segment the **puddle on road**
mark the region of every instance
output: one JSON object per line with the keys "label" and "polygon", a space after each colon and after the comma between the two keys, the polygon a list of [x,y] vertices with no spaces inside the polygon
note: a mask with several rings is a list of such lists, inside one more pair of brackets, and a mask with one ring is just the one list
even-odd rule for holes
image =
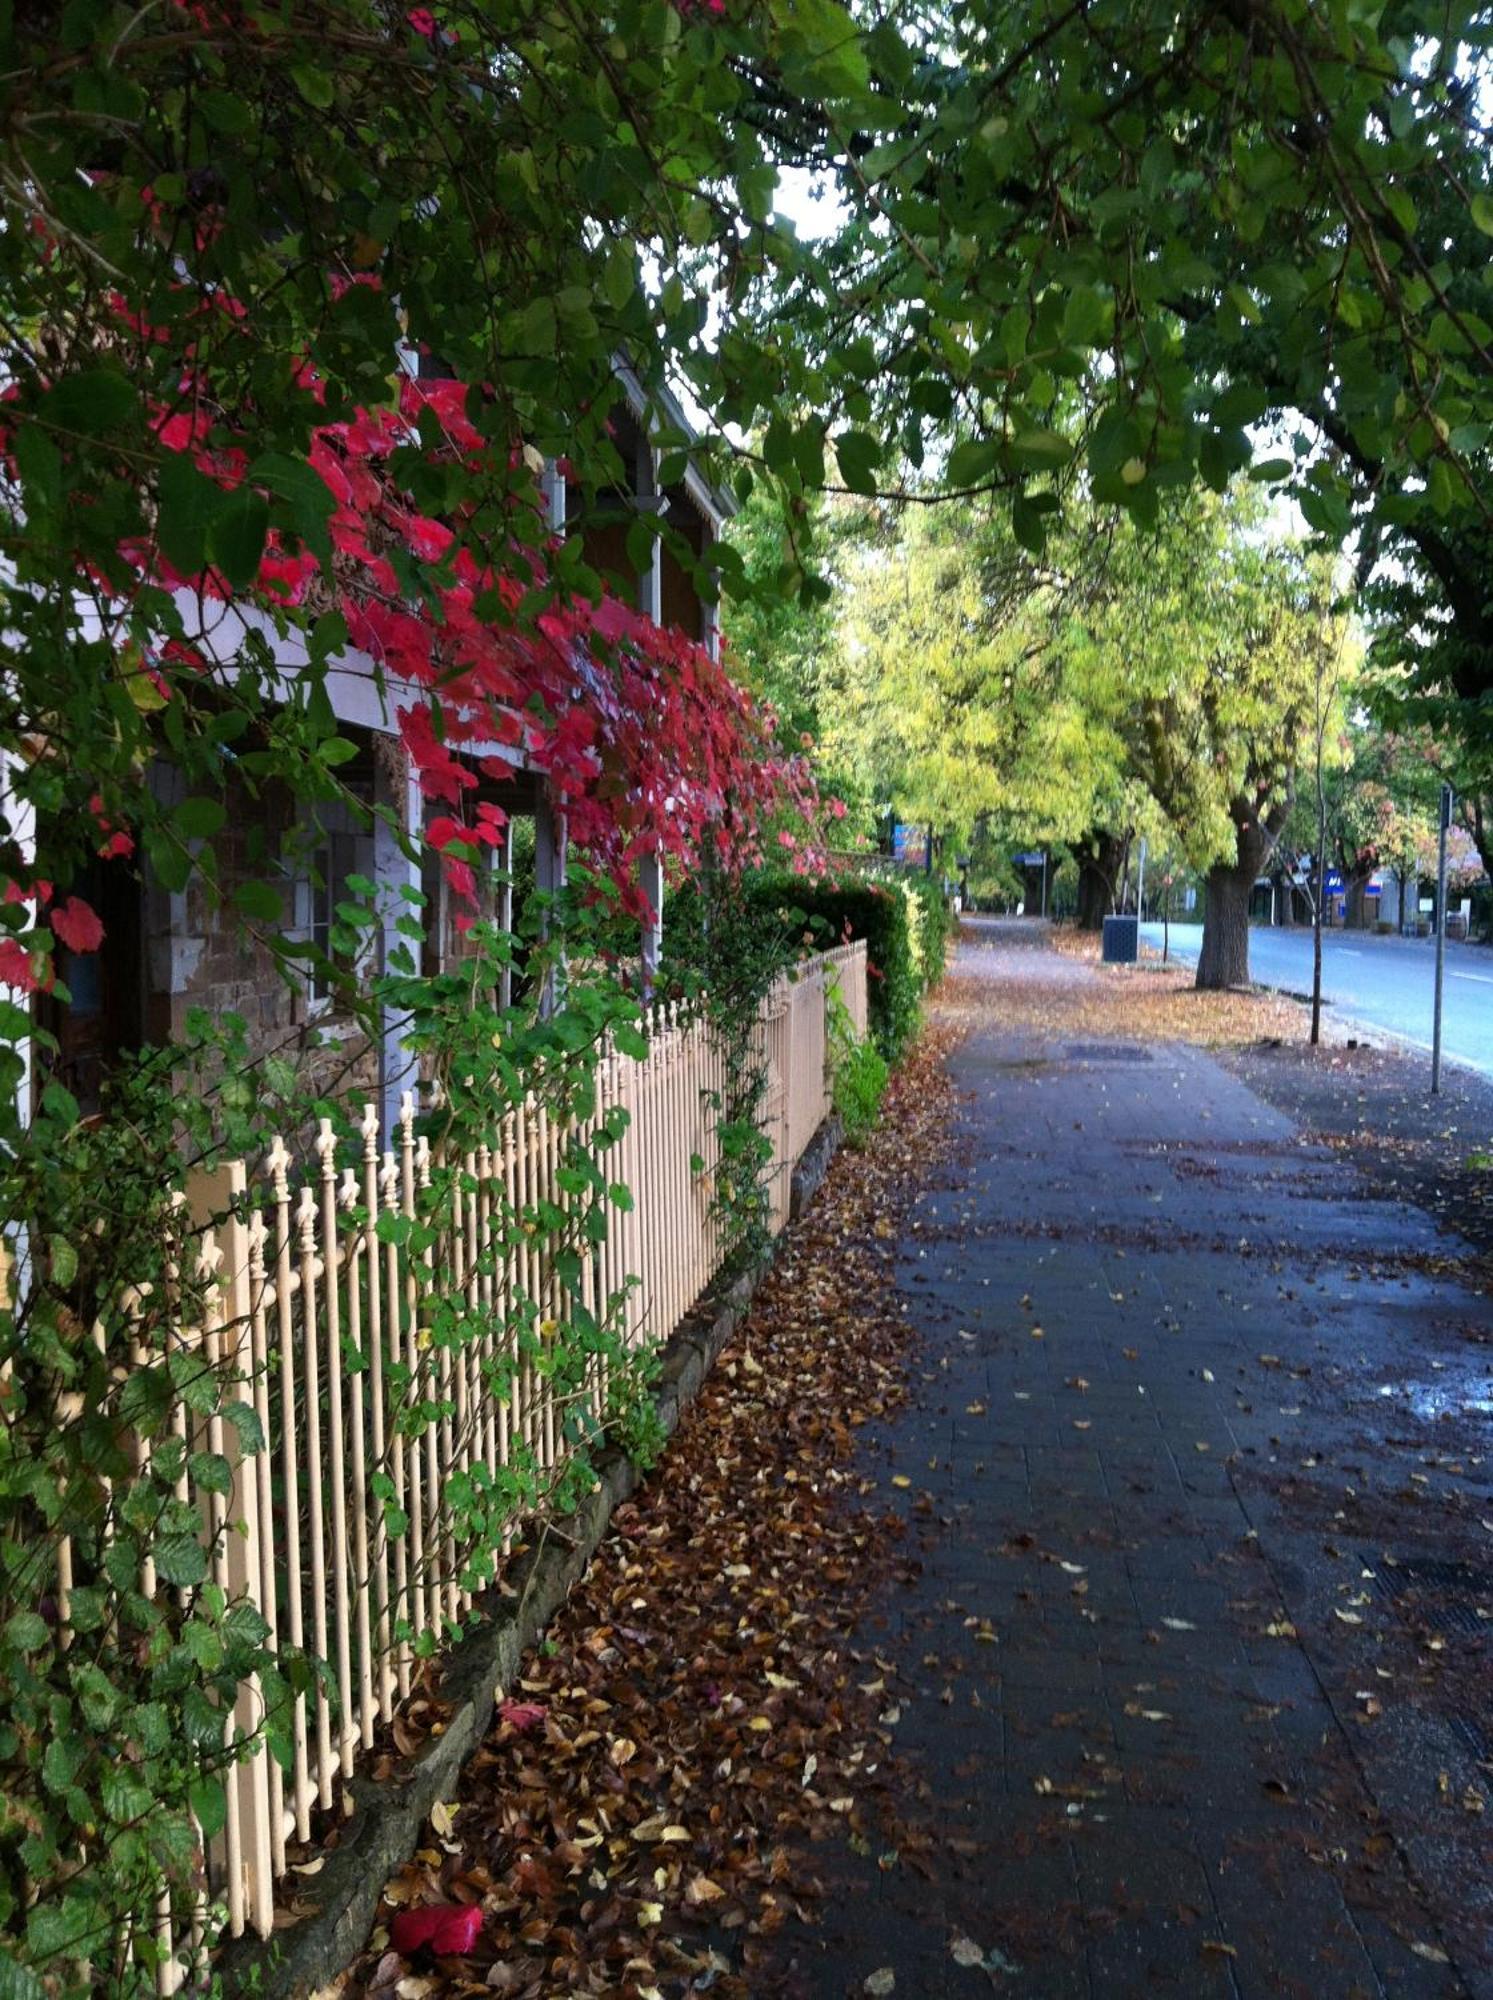
{"label": "puddle on road", "polygon": [[1493,1378],[1486,1374],[1460,1376],[1449,1372],[1434,1379],[1381,1384],[1377,1391],[1378,1397],[1392,1402],[1424,1421],[1467,1415],[1493,1415]]}

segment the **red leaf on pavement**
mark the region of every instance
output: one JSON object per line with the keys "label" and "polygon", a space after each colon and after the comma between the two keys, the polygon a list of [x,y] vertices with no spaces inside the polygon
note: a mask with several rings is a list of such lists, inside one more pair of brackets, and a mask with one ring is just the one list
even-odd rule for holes
{"label": "red leaf on pavement", "polygon": [[438,1955],[466,1955],[474,1949],[483,1925],[483,1911],[478,1905],[439,1905],[400,1910],[392,1920],[388,1931],[391,1949],[407,1957],[426,1946]]}
{"label": "red leaf on pavement", "polygon": [[501,1719],[509,1724],[520,1733],[526,1732],[536,1727],[543,1721],[546,1711],[543,1704],[509,1699],[499,1704],[498,1712]]}

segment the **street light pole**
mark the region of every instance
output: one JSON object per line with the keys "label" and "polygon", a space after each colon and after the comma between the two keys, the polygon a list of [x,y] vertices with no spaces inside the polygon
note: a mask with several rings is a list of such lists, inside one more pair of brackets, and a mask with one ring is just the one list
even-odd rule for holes
{"label": "street light pole", "polygon": [[1435,918],[1436,927],[1435,980],[1433,1027],[1433,1055],[1431,1093],[1439,1095],[1440,1083],[1442,1040],[1447,861],[1447,843],[1453,795],[1451,785],[1442,783],[1439,822],[1437,892]]}

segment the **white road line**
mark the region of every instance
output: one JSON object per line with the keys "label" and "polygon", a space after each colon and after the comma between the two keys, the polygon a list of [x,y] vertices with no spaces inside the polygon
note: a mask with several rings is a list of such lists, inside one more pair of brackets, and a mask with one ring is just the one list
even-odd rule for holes
{"label": "white road line", "polygon": [[1450,975],[1453,978],[1461,979],[1477,983],[1483,983],[1493,985],[1493,978],[1488,975],[1481,975],[1458,971],[1452,971]]}

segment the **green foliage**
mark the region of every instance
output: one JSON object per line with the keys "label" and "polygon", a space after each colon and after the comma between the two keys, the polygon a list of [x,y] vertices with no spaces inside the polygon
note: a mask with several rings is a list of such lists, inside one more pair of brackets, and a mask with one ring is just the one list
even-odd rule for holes
{"label": "green foliage", "polygon": [[[737,906],[754,910],[758,921],[765,919],[782,946],[796,953],[825,949],[860,938],[867,942],[870,1030],[877,1046],[888,1061],[895,1061],[916,1026],[924,987],[943,969],[942,944],[931,940],[942,920],[922,916],[926,906],[922,893],[897,881],[884,883],[854,878],[817,882],[790,876],[770,876],[745,885]],[[915,935],[930,969],[926,978],[915,956]]]}
{"label": "green foliage", "polygon": [[[4,15],[5,169],[37,226],[6,234],[0,266],[20,494],[6,551],[8,656],[25,729],[43,712],[64,753],[21,783],[41,811],[128,799],[150,819],[157,866],[208,872],[137,782],[167,729],[139,665],[176,627],[162,591],[118,601],[119,547],[158,538],[171,560],[245,578],[266,538],[325,548],[326,499],[305,476],[313,423],[384,401],[401,324],[464,379],[491,385],[479,417],[490,437],[569,457],[585,490],[603,492],[620,470],[608,430],[613,356],[626,352],[655,391],[675,372],[739,448],[714,453],[750,506],[765,491],[787,506],[775,560],[725,552],[725,584],[801,600],[820,491],[943,485],[998,506],[1026,559],[1047,561],[1075,491],[1151,530],[1179,488],[1223,489],[1250,465],[1263,486],[1292,490],[1313,533],[1396,552],[1394,628],[1415,634],[1418,693],[1475,730],[1493,656],[1487,607],[1490,154],[1466,106],[1487,93],[1486,11],[1282,6],[1205,10],[1181,32],[1168,9],[976,0],[955,12],[923,0],[870,23],[832,0],[554,10],[442,0],[424,32],[369,0],[314,0],[264,33],[212,8],[189,34],[158,34],[108,0]],[[213,393],[243,430],[253,481],[226,499],[157,440],[208,299],[234,301],[232,337],[212,341]],[[536,499],[532,463],[505,450],[480,481],[453,465],[421,497],[472,536]],[[843,204],[823,237],[799,236],[773,209],[779,169],[788,162],[829,185]],[[331,735],[326,701],[307,702],[298,747],[273,727],[252,753],[282,774]],[[248,690],[227,697],[256,726],[265,718],[269,648],[249,647]],[[211,732],[194,708],[171,748],[212,777]],[[579,539],[560,556],[562,590],[595,583]],[[666,474],[678,477],[680,440],[664,435]],[[275,620],[311,633],[315,620],[283,607]],[[699,338],[714,297],[719,333]]]}
{"label": "green foliage", "polygon": [[1232,803],[1262,775],[1288,782],[1305,729],[1320,598],[1305,552],[1271,533],[1258,505],[1243,491],[1219,502],[1206,495],[1172,497],[1147,530],[1087,512],[1054,529],[1044,563],[1020,549],[1005,518],[966,504],[919,510],[873,524],[847,557],[846,642],[826,681],[826,744],[906,818],[932,823],[971,848],[1077,842],[1100,828],[1160,835],[1165,817],[1201,867],[1230,848]]}
{"label": "green foliage", "polygon": [[[778,545],[720,552],[724,583],[805,610],[819,489],[951,485],[999,510],[973,567],[953,536],[882,523],[886,578],[867,578],[867,675],[845,670],[838,727],[871,801],[908,791],[942,827],[1023,814],[1062,839],[1135,824],[1141,796],[1169,817],[1196,866],[1282,818],[1303,712],[1291,625],[1327,628],[1300,561],[1237,545],[1223,565],[1206,509],[1168,527],[1188,488],[1222,494],[1250,462],[1329,546],[1355,538],[1394,652],[1412,665],[1392,710],[1456,730],[1475,782],[1489,782],[1493,617],[1487,590],[1493,370],[1486,6],[1256,5],[1177,11],[1127,0],[915,0],[870,22],[833,0],[711,7],[624,0],[605,9],[433,0],[431,32],[376,0],[311,0],[293,9],[196,6],[186,27],[113,0],[0,9],[0,167],[20,222],[0,233],[7,495],[0,519],[5,879],[70,884],[126,826],[153,894],[215,897],[225,837],[250,848],[236,912],[296,977],[313,952],[286,924],[275,855],[227,813],[229,773],[252,801],[351,802],[327,675],[348,634],[319,587],[234,636],[210,670],[179,652],[188,609],[121,552],[246,583],[267,548],[309,550],[331,570],[327,488],[308,474],[314,428],[386,405],[402,332],[482,389],[469,414],[495,449],[477,464],[411,464],[412,495],[479,554],[534,517],[537,455],[570,459],[580,492],[616,485],[614,357],[629,355],[656,407],[665,486],[684,470],[665,385],[677,376],[721,429],[709,466],[786,510]],[[328,1110],[350,1148],[332,1046],[320,1081],[256,1051],[228,1018],[121,1072],[98,1129],[56,1082],[22,1115],[23,1045],[50,1053],[25,1008],[0,1015],[2,1219],[27,1247],[0,1334],[0,1683],[6,1685],[0,1927],[63,1991],[150,1984],[155,1882],[190,1877],[192,1813],[211,1823],[235,1675],[261,1660],[272,1736],[311,1668],[233,1620],[175,1484],[222,1485],[215,1449],[185,1468],[166,1413],[180,1397],[200,1427],[235,1426],[246,1385],[167,1351],[165,1301],[202,1283],[168,1267],[174,1200],[192,1167]],[[420,983],[411,964],[354,976],[366,909],[338,917],[325,979],[365,1029],[397,1011],[448,1094],[428,1136],[453,1150],[530,1088],[584,1117],[597,1046],[630,1012],[615,986],[575,975],[552,1019],[496,1005],[494,979],[515,941],[491,935],[484,969]],[[734,1051],[786,946],[867,937],[876,1045],[891,1056],[912,1028],[921,982],[903,893],[784,881],[735,899],[708,885],[694,966]],[[761,1251],[760,1065],[738,1052],[719,1111],[727,1160],[718,1194],[740,1254]],[[616,1335],[607,1310],[550,1331],[532,1300],[523,1352],[568,1395]],[[607,1130],[573,1170],[573,1209],[510,1219],[578,1256],[605,1224]],[[772,214],[780,166],[791,160],[842,197],[842,220],[817,241]],[[597,585],[578,535],[511,616],[524,636],[554,598]],[[473,1544],[536,1494],[522,1463],[503,1487],[450,1496]],[[228,493],[163,436],[191,408],[209,453],[241,453],[248,477]],[[564,930],[557,914],[519,944],[536,993]],[[484,1332],[454,1295],[430,1327],[441,1352]],[[59,1645],[56,1576],[64,1539],[74,1560],[74,1643]],[[768,614],[758,652],[791,636],[808,663],[820,636]],[[413,1229],[432,1231],[461,1174],[438,1172]],[[30,915],[11,901],[1,911],[11,977]],[[401,554],[398,593],[420,597],[433,569]],[[307,662],[289,694],[274,655],[282,639]],[[916,640],[891,657],[898,587]]]}
{"label": "green foliage", "polygon": [[651,1469],[656,1463],[668,1439],[659,1414],[656,1392],[660,1369],[658,1349],[650,1343],[633,1350],[626,1366],[609,1374],[606,1425],[607,1436],[619,1445],[641,1474]]}
{"label": "green foliage", "polygon": [[[215,1498],[230,1494],[233,1456],[263,1447],[259,1397],[278,1392],[247,1369],[231,1322],[221,1350],[179,1332],[208,1322],[214,1280],[196,1265],[177,1194],[203,1165],[262,1154],[272,1132],[303,1139],[319,1114],[332,1118],[336,1166],[362,1167],[356,1103],[325,1097],[287,1061],[250,1057],[243,1024],[197,1018],[188,1041],[124,1064],[107,1086],[104,1118],[83,1120],[69,1092],[53,1082],[3,1167],[6,1214],[26,1219],[30,1264],[13,1273],[0,1333],[5,1423],[0,1432],[0,1668],[7,1697],[0,1723],[0,1930],[58,1993],[146,1991],[156,1976],[155,1912],[163,1885],[190,1897],[200,1830],[210,1839],[223,1820],[223,1779],[247,1746],[232,1717],[240,1684],[258,1675],[264,1730],[276,1758],[290,1758],[290,1712],[327,1668],[281,1635],[270,1651],[266,1621],[232,1588],[232,1532],[203,1533]],[[563,1201],[533,1194],[510,1202],[488,1181],[491,1239],[464,1280],[423,1290],[419,1340],[431,1363],[418,1373],[392,1348],[384,1366],[400,1401],[390,1451],[456,1415],[442,1358],[462,1367],[481,1356],[486,1394],[510,1403],[516,1369],[530,1369],[552,1392],[567,1456],[552,1480],[516,1445],[495,1476],[482,1463],[442,1481],[440,1515],[469,1589],[490,1584],[505,1528],[541,1508],[563,1513],[589,1487],[599,1430],[590,1390],[603,1369],[622,1442],[644,1456],[657,1446],[649,1415],[653,1360],[623,1340],[625,1294],[591,1301],[588,1271],[619,1200],[612,1157],[626,1114],[598,1115],[596,1069],[605,1041],[635,1037],[638,1008],[611,979],[570,976],[563,1009],[542,1013],[537,994],[567,950],[579,968],[606,913],[602,887],[581,875],[573,890],[526,914],[530,995],[502,1006],[499,983],[515,941],[491,924],[475,928],[468,961],[428,980],[392,971],[374,989],[399,1010],[438,1090],[417,1128],[431,1159],[412,1214],[381,1213],[374,1233],[389,1255],[418,1260],[459,1236],[453,1220],[477,1190],[470,1163],[520,1101],[539,1102],[567,1139],[558,1184]],[[421,1575],[386,1464],[369,1468],[389,1540]],[[351,1377],[369,1366],[344,1324],[342,1362]],[[552,1273],[529,1295],[523,1272]]]}
{"label": "green foliage", "polygon": [[1074,538],[1066,563],[1045,571],[1014,541],[1008,519],[985,503],[958,502],[893,511],[861,510],[840,535],[841,642],[822,671],[820,700],[826,761],[853,773],[857,790],[911,822],[930,824],[966,843],[977,825],[994,817],[1011,830],[1010,845],[1077,832],[1112,764],[1110,739],[1076,691],[1062,687],[1051,656],[1053,628],[1064,586],[1092,568],[1091,538]]}
{"label": "green foliage", "polygon": [[1346,686],[1359,649],[1337,600],[1330,565],[1276,531],[1257,494],[1244,487],[1225,494],[1171,493],[1149,527],[1088,511],[1054,527],[1041,562],[1022,549],[1005,519],[963,504],[874,521],[860,550],[848,560],[847,642],[827,684],[828,741],[906,816],[936,823],[971,853],[988,885],[1018,848],[1061,845],[1098,853],[1145,835],[1154,851],[1172,843],[1195,871],[1235,861],[1244,843],[1265,850],[1284,824],[1313,735],[1318,667]]}
{"label": "green foliage", "polygon": [[840,165],[835,182],[851,218],[825,260],[874,302],[851,340],[827,355],[819,407],[833,408],[833,388],[871,362],[873,413],[917,466],[956,424],[947,482],[1002,497],[1021,545],[1039,554],[1054,520],[1052,469],[1080,462],[1089,494],[1149,529],[1176,488],[1199,481],[1217,492],[1249,465],[1264,484],[1293,490],[1309,528],[1333,545],[1361,532],[1367,559],[1393,545],[1408,583],[1402,631],[1414,632],[1428,598],[1467,608],[1417,649],[1426,685],[1469,707],[1490,674],[1489,619],[1475,582],[1488,571],[1490,159],[1479,106],[1488,91],[1487,9],[1465,0],[1450,22],[1414,4],[1369,15],[1345,0],[1310,14],[1276,4],[1175,15],[1116,4],[1082,8],[978,0],[952,17],[930,4],[898,11],[898,44],[885,31],[867,38],[904,125]]}
{"label": "green foliage", "polygon": [[723,1276],[760,1266],[771,1251],[772,1200],[769,1179],[774,1154],[763,1116],[768,1077],[766,1040],[756,1030],[767,994],[794,957],[775,917],[750,891],[708,870],[669,898],[660,980],[663,988],[689,1005],[702,1005],[719,1052],[724,1080],[714,1105],[720,1162],[711,1204],[724,1241]]}
{"label": "green foliage", "polygon": [[936,984],[946,966],[949,945],[957,931],[958,921],[951,902],[938,882],[925,874],[902,878],[903,893],[911,898],[909,913],[910,941],[915,970],[925,988]]}
{"label": "green foliage", "polygon": [[857,1037],[845,1005],[836,995],[831,997],[829,1012],[834,1109],[842,1121],[846,1140],[853,1145],[862,1145],[874,1128],[889,1076],[889,1065],[874,1041]]}
{"label": "green foliage", "polygon": [[[788,743],[820,734],[819,681],[834,644],[834,617],[825,580],[808,569],[799,547],[813,539],[776,505],[768,488],[756,488],[727,527],[728,545],[740,554],[743,580],[752,587],[727,603],[722,621],[732,668],[772,705]],[[825,509],[815,510],[821,533],[831,524]]]}
{"label": "green foliage", "polygon": [[[163,1302],[178,1294],[185,1320],[200,1312],[201,1281],[174,1282],[166,1264],[182,1235],[163,1184],[143,1185],[122,1154],[141,1134],[112,1126],[73,1132],[96,1179],[82,1183],[49,1172],[29,1211],[42,1219],[47,1273],[27,1295],[24,1324],[8,1313],[0,1330],[9,1371],[0,1458],[0,1667],[6,1694],[0,1752],[4,1773],[0,1922],[31,1964],[48,1967],[70,1993],[85,1989],[63,1969],[97,1958],[130,1990],[115,1955],[137,1912],[152,1909],[162,1881],[185,1881],[196,1846],[189,1814],[210,1828],[222,1824],[222,1780],[236,1753],[230,1716],[238,1682],[259,1672],[269,1708],[282,1723],[291,1694],[310,1686],[311,1663],[287,1649],[270,1658],[264,1622],[219,1586],[197,1508],[178,1496],[177,1481],[221,1493],[228,1464],[219,1452],[191,1453],[169,1424],[173,1406],[183,1405],[195,1425],[216,1427],[233,1414],[253,1423],[240,1383],[197,1351],[166,1352]],[[136,1310],[126,1312],[109,1280],[121,1268],[150,1290]],[[144,1130],[159,1143],[168,1135],[169,1100],[155,1093]],[[82,1187],[111,1187],[108,1236]],[[144,1981],[156,1955],[147,1926],[138,1943]],[[65,1615],[58,1559],[66,1549],[73,1583]],[[59,1091],[43,1117],[67,1119]],[[151,1446],[143,1466],[129,1444],[134,1436]],[[148,1095],[140,1088],[129,1099],[143,1113]]]}
{"label": "green foliage", "polygon": [[887,1060],[894,1061],[916,1026],[922,986],[913,958],[907,899],[899,885],[856,880],[816,883],[786,877],[754,885],[752,893],[762,906],[773,910],[786,938],[796,939],[802,948],[822,949],[860,938],[867,943],[869,1021],[872,1038]]}

